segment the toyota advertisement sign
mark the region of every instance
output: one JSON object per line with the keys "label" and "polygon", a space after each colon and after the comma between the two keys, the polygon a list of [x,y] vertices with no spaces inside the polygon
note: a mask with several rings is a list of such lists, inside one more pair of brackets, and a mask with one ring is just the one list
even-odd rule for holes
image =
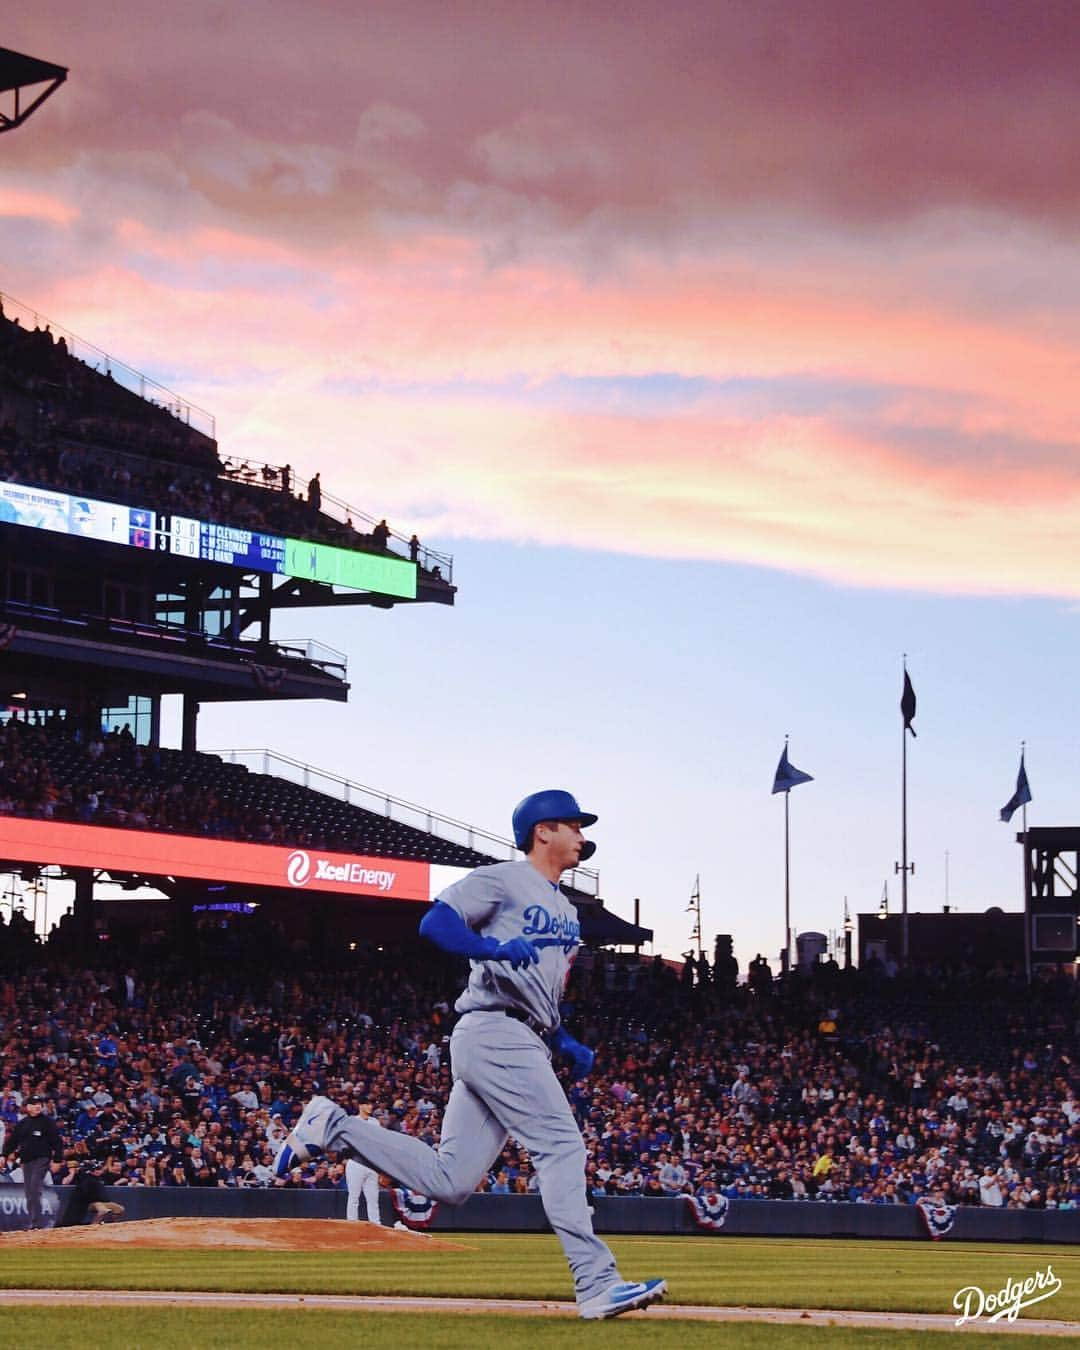
{"label": "toyota advertisement sign", "polygon": [[428,902],[430,895],[430,864],[420,862],[342,854],[319,849],[245,843],[145,831],[0,817],[0,857],[11,861],[219,881],[245,885],[353,895],[357,897]]}

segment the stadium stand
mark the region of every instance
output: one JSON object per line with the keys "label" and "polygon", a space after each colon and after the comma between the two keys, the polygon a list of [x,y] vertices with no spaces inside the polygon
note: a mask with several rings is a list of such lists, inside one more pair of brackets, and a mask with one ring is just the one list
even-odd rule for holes
{"label": "stadium stand", "polygon": [[[565,1084],[587,1141],[589,1186],[596,1195],[726,1194],[730,1197],[902,1204],[936,1191],[952,1203],[1060,1209],[1080,1207],[1080,1112],[1072,1053],[1077,1011],[1073,991],[1049,985],[1032,994],[1002,973],[922,971],[892,982],[856,971],[787,978],[766,988],[719,986],[691,962],[680,977],[667,963],[586,951],[570,986],[569,1022],[599,1051],[597,1069],[587,1082]],[[0,1118],[13,1122],[23,1096],[41,1091],[64,1132],[67,1153],[53,1180],[65,1185],[91,1164],[113,1185],[342,1187],[341,1167],[331,1158],[298,1170],[286,1184],[272,1181],[269,1164],[286,1127],[315,1086],[323,1087],[349,1107],[373,1100],[383,1124],[436,1142],[450,1086],[446,1044],[460,972],[430,949],[365,950],[317,965],[271,930],[215,922],[202,929],[197,949],[168,953],[113,953],[110,968],[73,969],[7,926],[0,949]],[[528,1193],[536,1184],[527,1155],[510,1142],[479,1189]]]}

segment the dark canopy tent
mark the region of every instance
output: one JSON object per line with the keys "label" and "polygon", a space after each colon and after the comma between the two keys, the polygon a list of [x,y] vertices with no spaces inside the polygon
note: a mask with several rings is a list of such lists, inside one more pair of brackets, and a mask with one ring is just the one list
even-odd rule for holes
{"label": "dark canopy tent", "polygon": [[[11,111],[0,110],[0,132],[12,130],[22,124],[67,78],[67,68],[7,49],[0,47],[0,95],[11,95]],[[32,101],[24,103],[23,90],[35,91],[25,95]],[[45,85],[43,89],[36,88]]]}
{"label": "dark canopy tent", "polygon": [[653,930],[637,926],[598,906],[585,904],[577,906],[582,928],[582,938],[587,942],[603,945],[617,945],[636,946],[653,942]]}

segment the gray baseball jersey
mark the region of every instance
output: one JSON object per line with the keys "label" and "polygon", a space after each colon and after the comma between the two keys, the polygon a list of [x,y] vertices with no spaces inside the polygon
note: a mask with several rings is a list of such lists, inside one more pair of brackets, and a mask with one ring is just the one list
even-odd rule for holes
{"label": "gray baseball jersey", "polygon": [[531,1016],[548,1032],[560,1024],[559,1005],[580,940],[580,924],[575,907],[528,860],[501,863],[479,868],[445,890],[437,899],[454,910],[472,930],[503,943],[515,937],[529,938],[540,950],[540,961],[515,970],[506,962],[472,961],[469,983],[454,1006],[460,1014],[517,1008]]}

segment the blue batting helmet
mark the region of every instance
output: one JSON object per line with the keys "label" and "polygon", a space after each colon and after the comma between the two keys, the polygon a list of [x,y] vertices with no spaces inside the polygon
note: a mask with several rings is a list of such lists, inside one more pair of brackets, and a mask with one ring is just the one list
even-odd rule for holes
{"label": "blue batting helmet", "polygon": [[[598,817],[581,809],[573,795],[565,790],[551,789],[534,793],[523,799],[513,811],[512,823],[515,845],[524,850],[531,830],[537,824],[544,821],[560,821],[575,820],[586,826],[596,823]],[[580,856],[582,861],[592,856],[596,848],[595,842],[587,841],[584,845]]]}

